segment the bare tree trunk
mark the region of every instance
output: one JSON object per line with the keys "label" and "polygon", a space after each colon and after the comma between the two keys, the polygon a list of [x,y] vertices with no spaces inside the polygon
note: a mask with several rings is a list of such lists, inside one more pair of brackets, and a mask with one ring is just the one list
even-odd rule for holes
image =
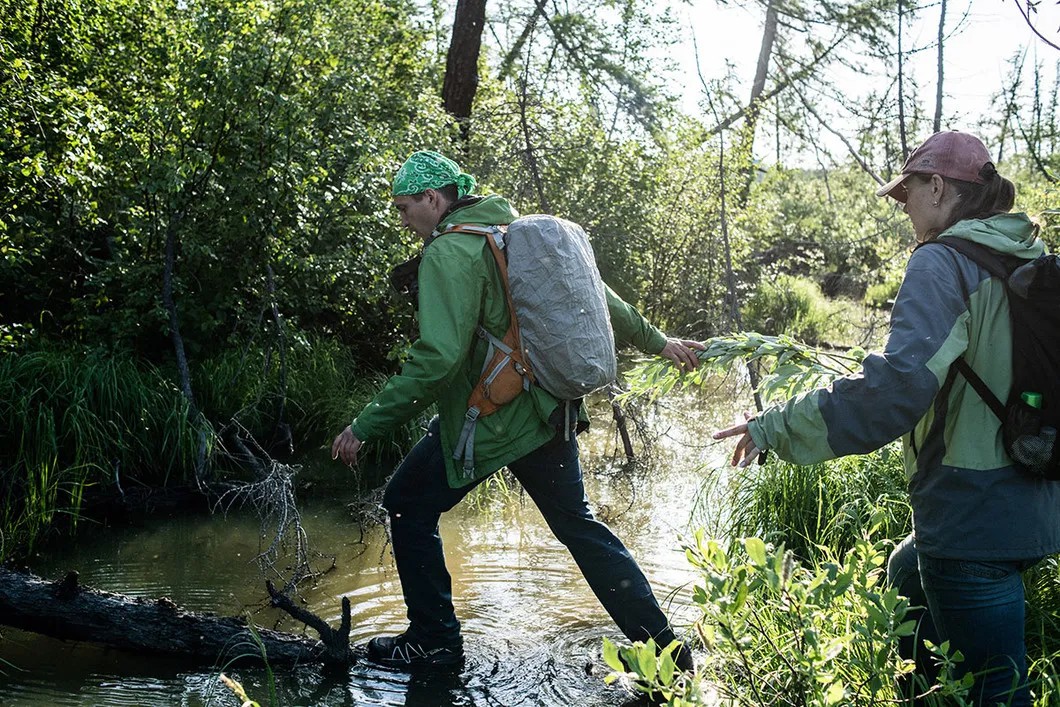
{"label": "bare tree trunk", "polygon": [[[1011,126],[1012,122],[1017,114],[1017,98],[1022,79],[1022,73],[1026,57],[1026,51],[1017,59],[1013,58],[1010,84],[1008,89],[1004,94],[1003,116],[1000,128],[999,148],[997,158],[999,163],[1003,161],[1005,148],[1008,137],[1015,132]],[[1013,134],[1012,138],[1014,145],[1016,140]]]}
{"label": "bare tree trunk", "polygon": [[933,132],[937,133],[941,131],[941,125],[943,94],[944,58],[944,29],[946,13],[947,0],[941,0],[940,9],[940,17],[938,29],[937,68],[937,79],[936,102],[933,124]]}
{"label": "bare tree trunk", "polygon": [[779,16],[777,8],[777,0],[771,0],[768,4],[756,72],[746,114],[743,137],[743,153],[749,157],[738,201],[739,206],[746,204],[754,177],[753,149],[758,120],[765,99],[763,97],[771,57],[778,30]]}
{"label": "bare tree trunk", "polygon": [[897,63],[898,119],[902,158],[903,162],[907,159],[909,154],[907,134],[905,120],[904,87],[904,66],[903,41],[903,0],[898,0],[897,10],[898,14],[897,43]]}
{"label": "bare tree trunk", "polygon": [[502,60],[497,73],[497,78],[503,81],[511,74],[516,60],[537,26],[538,20],[545,15],[545,0],[536,0],[535,7],[522,32]]}
{"label": "bare tree trunk", "polygon": [[519,103],[520,115],[520,123],[524,144],[523,152],[537,196],[539,211],[543,213],[550,213],[551,211],[544,187],[543,181],[535,152],[535,148],[528,118],[528,106],[529,98],[527,90],[528,81],[525,75],[521,81],[521,90]]}
{"label": "bare tree trunk", "polygon": [[[759,106],[758,101],[763,94],[773,47],[777,33],[779,17],[775,0],[770,0],[767,10],[761,45],[756,67],[756,72],[748,105],[757,114]],[[748,117],[749,122],[754,122],[753,118]]]}
{"label": "bare tree trunk", "polygon": [[[725,149],[724,132],[720,131],[719,137],[718,173],[719,181],[719,216],[725,261],[730,321],[735,325],[735,330],[742,330],[742,322],[734,273],[732,265],[732,255],[728,227],[726,201],[727,196],[725,172]],[[748,372],[756,410],[761,412],[764,408],[759,390],[759,377],[757,368],[752,364],[748,364]],[[717,121],[719,116],[713,102],[710,98],[710,93],[697,59],[697,72],[708,97],[709,105]],[[766,457],[764,452],[757,458],[760,464],[765,462]]]}
{"label": "bare tree trunk", "polygon": [[198,423],[200,416],[194,397],[187,357],[182,336],[180,332],[180,323],[173,294],[173,281],[176,257],[177,225],[181,219],[179,215],[170,220],[166,230],[166,237],[163,274],[162,301],[169,318],[170,337],[173,344],[181,390],[189,406],[189,419],[195,427],[200,427],[194,470],[196,482],[203,483],[205,474],[207,438],[205,432]]}
{"label": "bare tree trunk", "polygon": [[447,57],[446,71],[443,84],[442,95],[444,109],[460,121],[462,137],[466,141],[468,136],[470,116],[479,81],[478,70],[478,62],[481,46],[481,37],[485,24],[485,14],[486,0],[458,0],[456,9],[452,35]]}

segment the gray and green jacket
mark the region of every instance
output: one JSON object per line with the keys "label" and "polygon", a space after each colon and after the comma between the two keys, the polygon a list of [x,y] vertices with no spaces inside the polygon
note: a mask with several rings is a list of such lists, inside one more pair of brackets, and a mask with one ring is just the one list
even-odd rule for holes
{"label": "gray and green jacket", "polygon": [[[373,440],[416,416],[435,401],[438,405],[441,440],[450,486],[460,487],[493,472],[550,441],[557,431],[548,421],[560,402],[536,385],[490,416],[478,419],[474,445],[475,472],[470,478],[465,475],[461,463],[453,460],[453,449],[463,426],[469,395],[479,378],[488,346],[475,332],[479,323],[498,338],[502,338],[510,321],[499,271],[483,236],[453,232],[431,240],[424,250],[418,272],[418,309],[419,337],[412,345],[406,363],[352,422],[353,433],[364,442]],[[658,353],[665,347],[666,337],[612,291],[606,288],[610,316],[617,346],[631,345],[646,353]],[[511,223],[518,215],[504,198],[489,195],[473,205],[458,209],[445,217],[439,231],[449,224],[499,225]]]}
{"label": "gray and green jacket", "polygon": [[[962,356],[1001,400],[1007,400],[1012,381],[1011,330],[1003,283],[951,248],[931,246],[917,249],[910,258],[892,313],[890,336],[883,352],[867,356],[861,372],[767,410],[748,425],[756,445],[794,463],[808,464],[844,455],[868,453],[902,436],[918,550],[940,558],[979,560],[1031,559],[1060,550],[1060,483],[1035,480],[1015,469],[1003,447],[999,421],[962,376],[956,375],[945,394],[941,394],[953,361]],[[1004,214],[983,220],[961,220],[938,238],[963,238],[1002,252],[1031,260],[1045,251],[1032,222],[1023,214]]]}

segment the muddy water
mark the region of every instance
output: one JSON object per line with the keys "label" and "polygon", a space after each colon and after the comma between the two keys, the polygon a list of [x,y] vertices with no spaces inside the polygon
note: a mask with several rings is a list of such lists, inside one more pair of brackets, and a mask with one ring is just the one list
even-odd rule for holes
{"label": "muddy water", "polygon": [[[275,675],[276,702],[281,705],[546,705],[622,705],[632,698],[621,686],[606,686],[600,651],[602,637],[622,639],[582,579],[567,551],[553,538],[534,505],[516,488],[494,487],[471,497],[444,517],[441,528],[465,639],[466,665],[457,675],[405,675],[360,662],[341,678],[325,677],[313,666]],[[732,417],[732,390],[705,396],[671,396],[644,416],[655,442],[651,463],[625,465],[606,409],[595,410],[596,425],[580,442],[587,489],[596,511],[632,549],[676,627],[695,616],[690,601],[692,573],[680,550],[680,540],[693,526],[715,523],[718,514],[710,503],[728,447],[710,443],[709,432]],[[265,605],[261,576],[253,557],[258,553],[259,522],[248,513],[234,510],[225,515],[151,519],[134,528],[83,527],[76,538],[46,549],[34,561],[34,571],[48,578],[76,568],[87,585],[142,597],[167,596],[185,608],[228,614],[250,613],[258,625],[294,631],[301,628]],[[0,706],[238,705],[238,701],[218,685],[218,673],[229,656],[220,656],[216,667],[192,669],[163,660],[48,639],[4,628],[0,648]],[[346,505],[353,500],[346,468],[323,458],[306,462],[300,475],[313,483],[299,500],[312,547],[328,556],[315,564],[335,567],[302,593],[307,607],[337,625],[342,595],[350,597],[353,614],[352,642],[362,644],[375,635],[400,632],[405,626],[403,601],[383,526],[358,527]],[[269,682],[266,670],[239,668],[230,671],[261,704],[269,704]]]}

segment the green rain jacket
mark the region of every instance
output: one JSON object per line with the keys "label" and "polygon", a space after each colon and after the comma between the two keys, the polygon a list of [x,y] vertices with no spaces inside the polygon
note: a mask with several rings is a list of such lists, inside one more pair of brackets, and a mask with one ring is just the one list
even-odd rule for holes
{"label": "green rain jacket", "polygon": [[[780,458],[804,465],[844,455],[868,453],[901,436],[918,550],[934,557],[975,560],[1032,559],[1060,550],[1060,483],[1037,480],[1017,470],[1003,448],[999,421],[962,376],[955,374],[947,392],[945,385],[953,362],[961,355],[1002,401],[1007,399],[1012,382],[1011,329],[1003,284],[963,255],[941,245],[918,248],[911,256],[892,311],[891,330],[884,352],[866,357],[862,372],[769,409],[749,423],[749,431],[757,447],[774,451]],[[1034,224],[1023,214],[1005,214],[982,220],[961,220],[938,238],[960,238],[982,244],[1003,253],[1031,260],[1045,251]]]}
{"label": "green rain jacket", "polygon": [[[400,373],[389,379],[380,393],[361,411],[351,425],[354,435],[366,442],[377,439],[437,401],[442,445],[449,484],[456,488],[488,475],[550,441],[557,431],[548,421],[559,402],[537,385],[491,415],[479,418],[475,436],[475,474],[469,478],[464,475],[461,463],[453,460],[453,450],[463,425],[469,396],[480,375],[488,345],[475,334],[478,323],[500,339],[508,328],[509,316],[499,271],[483,236],[450,232],[431,240],[424,249],[418,272],[418,312],[419,334]],[[606,287],[611,320],[617,346],[632,345],[646,353],[658,353],[665,347],[666,337],[612,291]],[[498,196],[488,196],[474,204],[456,210],[446,216],[436,230],[441,231],[449,224],[506,225],[518,216],[506,200]]]}

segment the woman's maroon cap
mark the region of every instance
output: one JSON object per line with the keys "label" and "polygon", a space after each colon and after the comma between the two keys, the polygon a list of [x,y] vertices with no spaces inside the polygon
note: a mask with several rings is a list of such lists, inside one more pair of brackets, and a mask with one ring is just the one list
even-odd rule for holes
{"label": "woman's maroon cap", "polygon": [[904,165],[900,174],[877,190],[876,194],[881,197],[890,196],[900,202],[905,202],[905,190],[899,188],[910,174],[934,174],[953,179],[980,184],[986,183],[979,173],[983,166],[991,161],[987,148],[980,140],[971,134],[955,131],[945,131],[933,134],[911,153]]}

